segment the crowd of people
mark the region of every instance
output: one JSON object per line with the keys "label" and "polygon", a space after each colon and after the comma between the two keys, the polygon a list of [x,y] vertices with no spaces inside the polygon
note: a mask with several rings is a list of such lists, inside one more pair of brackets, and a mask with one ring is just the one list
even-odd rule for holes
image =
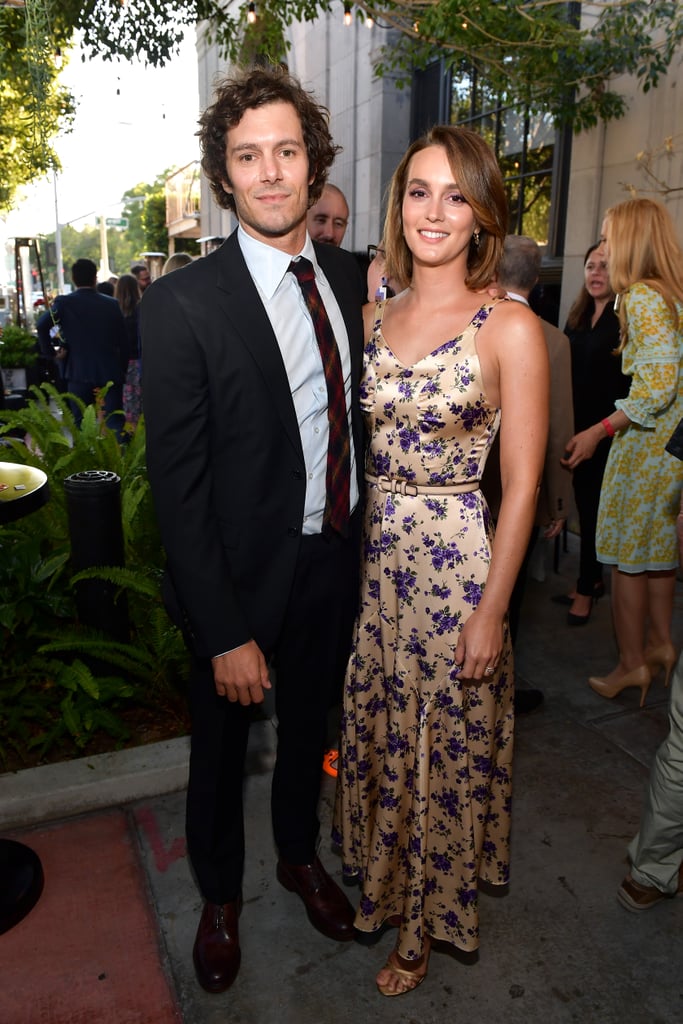
{"label": "crowd of people", "polygon": [[[76,427],[80,425],[85,406],[98,402],[100,391],[104,396],[102,403],[105,422],[123,441],[135,428],[142,413],[141,370],[141,349],[138,321],[138,308],[142,296],[152,280],[149,268],[145,262],[132,263],[130,272],[98,281],[96,264],[90,259],[80,258],[71,267],[72,292],[57,296],[37,321],[38,341],[42,356],[55,365],[58,387],[76,398],[70,402]],[[162,275],[191,263],[193,257],[184,252],[176,252],[167,259],[161,271]]]}
{"label": "crowd of people", "polygon": [[[478,134],[464,128],[437,125],[410,146],[392,177],[382,238],[368,250],[367,278],[342,244],[349,217],[348,200],[327,179],[337,153],[324,108],[283,69],[259,67],[224,78],[199,124],[202,166],[218,205],[235,213],[239,227],[215,252],[176,269],[174,256],[152,284],[146,266],[116,281],[114,297],[97,296],[92,266],[74,265],[75,294],[54,303],[65,346],[65,385],[84,401],[108,378],[113,399],[133,424],[144,406],[149,478],[168,564],[163,596],[190,649],[192,735],[186,826],[189,858],[204,902],[192,953],[198,982],[210,993],[225,992],[238,976],[244,859],[243,773],[249,725],[274,675],[278,739],[271,803],[279,883],[299,898],[313,927],[333,941],[395,928],[395,946],[374,977],[377,990],[388,998],[406,994],[424,982],[435,942],[471,953],[479,944],[478,885],[506,886],[509,880],[513,729],[516,705],[513,640],[528,558],[538,533],[556,538],[567,522],[572,485],[581,535],[579,578],[565,602],[570,627],[588,623],[595,600],[610,589],[619,662],[607,676],[588,680],[602,698],[638,687],[642,703],[658,671],[668,683],[677,659],[670,628],[682,517],[683,464],[666,446],[683,414],[683,257],[670,216],[660,203],[634,198],[610,208],[584,262],[584,284],[561,332],[528,307],[541,260],[535,241],[507,235],[507,195],[494,153]],[[673,672],[670,738],[658,753],[640,833],[630,847],[632,869],[617,893],[628,910],[642,910],[683,889],[683,668]],[[333,836],[346,878],[359,884],[355,908],[318,857],[318,801],[331,709],[342,700]],[[90,307],[112,324],[107,366],[82,363],[80,332]],[[497,497],[481,485],[493,446]]]}

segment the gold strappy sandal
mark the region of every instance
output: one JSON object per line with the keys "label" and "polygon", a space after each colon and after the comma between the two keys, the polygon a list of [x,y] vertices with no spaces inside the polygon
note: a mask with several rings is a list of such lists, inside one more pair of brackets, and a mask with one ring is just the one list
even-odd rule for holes
{"label": "gold strappy sandal", "polygon": [[[378,990],[383,996],[389,997],[398,996],[409,993],[418,987],[426,979],[426,972],[420,976],[414,971],[407,970],[398,966],[395,961],[395,949],[390,955],[383,969],[388,970],[395,974],[405,986],[397,990],[392,990],[388,986],[380,984],[376,982]],[[422,967],[422,957],[420,965]]]}

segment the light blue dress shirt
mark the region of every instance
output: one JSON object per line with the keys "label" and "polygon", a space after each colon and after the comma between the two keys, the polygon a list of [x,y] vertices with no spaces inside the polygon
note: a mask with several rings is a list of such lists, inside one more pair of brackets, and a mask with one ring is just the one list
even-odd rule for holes
{"label": "light blue dress shirt", "polygon": [[[257,240],[238,227],[238,240],[247,266],[269,318],[280,349],[289,382],[299,428],[306,470],[306,492],[302,532],[306,535],[321,533],[326,495],[326,473],[329,430],[327,412],[327,390],[322,361],[312,321],[297,280],[287,268],[294,257]],[[351,478],[350,507],[353,512],[359,498],[355,467],[356,458],[351,427],[351,363],[349,342],[344,320],[333,292],[316,259],[313,245],[308,235],[300,255],[306,257],[313,265],[316,282],[336,339],[341,359],[351,442]]]}

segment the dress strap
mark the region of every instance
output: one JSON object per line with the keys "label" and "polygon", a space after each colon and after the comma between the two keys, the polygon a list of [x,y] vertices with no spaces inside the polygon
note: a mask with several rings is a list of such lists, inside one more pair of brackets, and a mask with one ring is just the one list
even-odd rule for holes
{"label": "dress strap", "polygon": [[473,342],[478,332],[488,318],[492,310],[501,302],[506,302],[511,301],[507,295],[499,295],[501,296],[492,297],[481,306],[461,335],[461,341]]}
{"label": "dress strap", "polygon": [[375,301],[375,313],[373,323],[374,330],[381,329],[387,300],[385,299]]}

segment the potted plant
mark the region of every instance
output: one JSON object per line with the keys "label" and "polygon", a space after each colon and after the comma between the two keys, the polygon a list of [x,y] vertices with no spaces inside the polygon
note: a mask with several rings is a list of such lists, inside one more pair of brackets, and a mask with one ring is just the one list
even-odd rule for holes
{"label": "potted plant", "polygon": [[23,328],[12,324],[7,324],[0,331],[0,366],[5,387],[8,391],[25,389],[27,385],[26,380],[26,369],[35,365],[39,356],[39,352],[36,337]]}

